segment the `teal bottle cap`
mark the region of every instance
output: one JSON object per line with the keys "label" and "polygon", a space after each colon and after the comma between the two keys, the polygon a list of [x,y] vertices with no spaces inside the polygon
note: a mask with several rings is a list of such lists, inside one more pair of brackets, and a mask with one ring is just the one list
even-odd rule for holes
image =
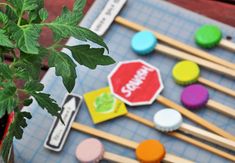
{"label": "teal bottle cap", "polygon": [[148,31],[143,31],[136,33],[133,37],[131,42],[131,46],[132,48],[137,54],[142,55],[146,55],[153,51],[157,43],[157,40],[153,33]]}
{"label": "teal bottle cap", "polygon": [[222,38],[222,33],[220,29],[216,26],[212,25],[204,25],[198,29],[195,33],[195,42],[200,46],[204,48],[212,48],[219,44],[219,43]]}

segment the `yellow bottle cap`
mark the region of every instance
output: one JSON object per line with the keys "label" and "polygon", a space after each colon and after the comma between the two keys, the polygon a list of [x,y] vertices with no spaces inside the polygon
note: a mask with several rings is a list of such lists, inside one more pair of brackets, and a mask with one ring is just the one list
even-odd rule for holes
{"label": "yellow bottle cap", "polygon": [[200,70],[199,66],[195,63],[190,61],[185,60],[177,63],[173,68],[172,73],[173,77],[177,84],[185,85],[193,83],[197,81],[199,76],[200,76]]}

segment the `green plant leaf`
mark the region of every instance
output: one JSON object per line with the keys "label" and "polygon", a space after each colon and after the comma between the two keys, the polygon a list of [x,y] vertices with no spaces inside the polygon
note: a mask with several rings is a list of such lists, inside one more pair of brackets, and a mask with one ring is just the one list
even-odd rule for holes
{"label": "green plant leaf", "polygon": [[62,11],[61,15],[65,15],[70,13],[71,12],[65,5],[62,10]]}
{"label": "green plant leaf", "polygon": [[29,16],[33,16],[32,17],[30,20],[31,23],[41,23],[41,19],[39,15],[39,10],[44,7],[44,0],[37,0],[37,6],[38,4],[37,8],[36,8],[33,10],[29,11]]}
{"label": "green plant leaf", "polygon": [[57,17],[55,20],[50,23],[46,23],[45,25],[53,31],[54,35],[54,39],[66,38],[72,35],[75,35],[76,33],[77,25],[80,21],[83,15],[81,14],[83,13],[73,12],[69,11],[65,6],[62,11],[62,12],[61,16]]}
{"label": "green plant leaf", "polygon": [[8,67],[10,66],[4,63],[0,63],[0,77],[2,77],[4,79],[12,79],[13,77],[13,73],[11,69]]}
{"label": "green plant leaf", "polygon": [[[31,117],[30,113],[24,112],[20,112],[17,107],[20,104],[27,106],[33,102],[32,98],[34,98],[42,109],[47,110],[51,115],[59,117],[61,121],[60,108],[56,103],[56,101],[51,98],[49,94],[42,93],[43,85],[38,81],[42,60],[49,56],[49,67],[55,67],[56,75],[62,77],[64,85],[69,92],[71,92],[75,84],[76,74],[76,66],[74,59],[79,63],[93,69],[98,65],[108,65],[115,62],[112,58],[104,54],[105,49],[106,48],[108,52],[108,48],[101,37],[98,36],[93,32],[85,28],[77,26],[83,17],[83,11],[86,1],[84,0],[74,0],[74,5],[72,11],[65,7],[63,9],[61,15],[51,22],[43,22],[47,20],[48,14],[44,6],[44,0],[5,0],[10,6],[6,6],[5,10],[0,11],[0,23],[2,28],[0,30],[0,55],[11,52],[13,47],[17,55],[13,55],[15,61],[9,66],[3,63],[3,58],[0,59],[0,117],[15,110],[15,119],[10,128],[7,136],[3,144],[3,153],[5,160],[9,150],[14,137],[18,139],[22,138],[23,128],[27,126],[26,119]],[[92,48],[88,45],[84,45],[68,47],[72,53],[73,58],[64,53],[55,51],[57,48],[61,47],[58,42],[62,39],[70,37],[71,36],[83,41],[91,41],[105,48],[102,48]],[[46,26],[51,29],[54,35],[53,36],[57,42],[52,43],[52,46],[44,48],[37,42],[41,32],[41,28]],[[18,96],[19,90],[34,97],[21,100]],[[25,81],[24,87],[17,88],[13,80]]]}
{"label": "green plant leaf", "polygon": [[104,42],[102,37],[99,36],[95,33],[88,29],[81,27],[77,26],[81,19],[83,15],[82,16],[82,12],[67,12],[69,11],[64,9],[61,16],[56,18],[56,20],[50,23],[45,23],[45,25],[51,29],[58,40],[58,36],[60,38],[65,38],[69,36],[72,36],[80,40],[85,41],[89,40],[107,49],[108,52],[108,48],[107,46]]}
{"label": "green plant leaf", "polygon": [[12,146],[13,138],[15,137],[17,139],[21,139],[23,135],[23,128],[25,128],[27,126],[26,119],[31,119],[32,117],[30,113],[28,112],[24,112],[16,111],[15,113],[14,120],[10,126],[8,132],[8,133],[3,142],[2,151],[1,153],[3,158],[6,163],[7,161],[10,150]]}
{"label": "green plant leaf", "polygon": [[58,26],[59,28],[64,22],[64,25],[71,26],[69,27],[76,26],[77,26],[81,19],[83,15],[82,13],[76,12],[71,12],[67,7],[63,7],[63,9],[61,15],[58,17],[52,22],[51,23]]}
{"label": "green plant leaf", "polygon": [[21,59],[25,61],[33,63],[35,66],[40,67],[41,67],[41,63],[44,57],[48,55],[49,53],[49,52],[46,48],[40,47],[39,48],[39,54],[37,55],[33,55],[21,52]]}
{"label": "green plant leaf", "polygon": [[112,58],[108,56],[103,54],[104,53],[104,49],[102,48],[91,48],[90,45],[79,45],[75,46],[67,46],[67,47],[72,53],[73,58],[80,64],[92,69],[95,69],[97,65],[109,65],[115,63],[115,62]]}
{"label": "green plant leaf", "polygon": [[23,103],[24,106],[28,106],[32,104],[33,100],[34,99],[28,98],[30,99],[25,99]]}
{"label": "green plant leaf", "polygon": [[24,90],[28,92],[28,93],[32,93],[40,91],[42,91],[44,87],[45,86],[38,81],[34,80],[33,80],[31,81],[26,82],[24,86]]}
{"label": "green plant leaf", "polygon": [[[8,54],[12,52],[13,49],[8,47],[0,46],[0,55],[4,56],[4,54]],[[2,60],[4,59],[0,57]]]}
{"label": "green plant leaf", "polygon": [[41,93],[32,93],[31,95],[33,96],[42,109],[46,109],[52,116],[56,116],[60,118],[61,119],[60,113],[59,113],[61,109],[58,105],[54,99],[50,98],[50,95],[49,94]]}
{"label": "green plant leaf", "polygon": [[15,76],[17,79],[30,80],[36,80],[38,79],[38,75],[37,75],[39,72],[39,70],[34,68],[32,64],[28,64],[25,62],[17,62],[19,63],[15,64]]}
{"label": "green plant leaf", "polygon": [[86,0],[75,0],[73,8],[73,11],[78,12],[82,12],[86,4]]}
{"label": "green plant leaf", "polygon": [[39,52],[38,45],[39,47],[38,40],[41,30],[39,27],[40,26],[32,25],[25,28],[13,27],[12,29],[14,33],[13,34],[14,41],[15,39],[17,43],[17,47],[19,47],[23,52],[31,54],[38,54]]}
{"label": "green plant leaf", "polygon": [[32,62],[25,60],[19,60],[18,62],[14,64],[15,73],[15,77],[19,79],[28,80],[38,80],[40,71],[40,67],[39,65],[37,66],[36,60],[32,60]]}
{"label": "green plant leaf", "polygon": [[0,30],[0,45],[3,46],[11,48],[14,48],[14,45],[13,44],[5,33],[5,31],[1,29]]}
{"label": "green plant leaf", "polygon": [[[77,26],[81,19],[83,15],[82,12],[69,12],[65,7],[60,17],[57,17],[54,21],[50,23],[46,23],[45,25],[51,29],[56,37],[56,38],[60,37],[61,38],[65,38],[69,36],[72,36],[80,40],[85,41],[89,40],[107,49],[108,51],[108,48],[106,44],[104,43],[103,38],[99,36],[95,33],[85,28]],[[80,3],[76,2],[78,3],[77,5]]]}
{"label": "green plant leaf", "polygon": [[103,47],[109,52],[109,50],[107,46],[104,42],[102,37],[98,36],[97,34],[90,30],[86,28],[82,27],[78,27],[77,33],[78,31],[77,35],[75,35],[76,38],[80,40],[88,40],[93,42]]}
{"label": "green plant leaf", "polygon": [[7,16],[7,15],[0,11],[0,22],[5,25],[7,24],[9,20]]}
{"label": "green plant leaf", "polygon": [[5,85],[1,91],[0,89],[0,118],[4,115],[5,115],[6,111],[9,115],[12,112],[17,105],[18,103],[18,99],[16,95],[16,88],[13,84],[9,82],[10,83],[4,83]]}
{"label": "green plant leaf", "polygon": [[39,10],[39,15],[41,20],[44,21],[48,18],[48,13],[46,9],[44,8],[43,8]]}
{"label": "green plant leaf", "polygon": [[15,21],[19,18],[18,17],[15,10],[14,10],[8,6],[6,6],[6,12],[5,12],[8,17],[11,21]]}
{"label": "green plant leaf", "polygon": [[75,67],[76,69],[76,65],[70,57],[66,54],[62,52],[52,51],[51,55],[49,57],[48,63],[50,67],[55,67],[56,73],[57,76],[61,76],[63,80],[64,85],[68,91],[69,92],[71,92],[74,87],[75,83],[76,76],[77,78]]}
{"label": "green plant leaf", "polygon": [[32,22],[37,19],[38,16],[36,12],[29,12],[29,22]]}
{"label": "green plant leaf", "polygon": [[16,10],[17,15],[20,16],[21,16],[21,14],[25,11],[30,11],[36,9],[38,5],[37,2],[37,0],[6,0],[12,4],[10,5],[13,5]]}
{"label": "green plant leaf", "polygon": [[21,59],[16,62],[14,67],[15,69],[15,76],[20,79],[27,80],[38,80],[39,78],[41,68],[41,64],[44,56],[45,57],[48,53],[48,51],[47,50],[43,48],[39,48],[39,53],[38,55],[34,55],[28,54],[21,52]]}

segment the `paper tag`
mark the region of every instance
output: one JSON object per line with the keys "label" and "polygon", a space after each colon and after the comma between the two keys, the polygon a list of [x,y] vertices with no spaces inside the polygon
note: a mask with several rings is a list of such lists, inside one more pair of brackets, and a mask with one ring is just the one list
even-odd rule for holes
{"label": "paper tag", "polygon": [[128,112],[126,107],[124,103],[112,95],[110,91],[109,87],[105,87],[100,89],[89,92],[85,94],[84,95],[84,99],[87,105],[87,107],[93,122],[96,124],[109,120],[113,119],[117,117],[125,115]]}
{"label": "paper tag", "polygon": [[123,61],[118,63],[117,65],[108,76],[108,80],[111,91],[115,96],[127,104],[131,106],[148,105],[152,104],[153,102],[161,92],[163,90],[164,86],[161,77],[160,70],[144,61],[140,60],[134,60],[130,61]]}
{"label": "paper tag", "polygon": [[57,152],[61,151],[61,149],[62,149],[69,132],[72,124],[76,116],[82,102],[82,97],[81,97],[77,95],[72,95],[70,94],[66,96],[63,102],[61,113],[61,116],[65,124],[61,124],[63,123],[57,118],[55,120],[45,141],[44,146],[44,147]]}
{"label": "paper tag", "polygon": [[112,23],[115,18],[123,7],[127,0],[109,0],[108,2],[100,14],[96,19],[92,25],[91,24],[90,30],[91,30],[100,36],[102,36],[107,30]]}

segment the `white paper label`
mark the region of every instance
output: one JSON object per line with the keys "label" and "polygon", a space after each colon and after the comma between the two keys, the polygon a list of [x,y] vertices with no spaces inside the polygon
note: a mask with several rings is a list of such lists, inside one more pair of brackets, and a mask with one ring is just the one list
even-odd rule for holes
{"label": "white paper label", "polygon": [[48,135],[44,144],[44,147],[54,151],[61,151],[61,149],[62,149],[69,132],[72,124],[76,116],[80,106],[82,99],[80,96],[71,95],[67,95],[63,103],[61,112],[61,116],[64,122],[64,124],[57,118],[56,118]]}
{"label": "white paper label", "polygon": [[112,23],[115,18],[123,7],[127,0],[109,0],[108,2],[100,14],[96,19],[92,25],[91,24],[90,30],[91,30],[100,36],[102,36],[107,30]]}

